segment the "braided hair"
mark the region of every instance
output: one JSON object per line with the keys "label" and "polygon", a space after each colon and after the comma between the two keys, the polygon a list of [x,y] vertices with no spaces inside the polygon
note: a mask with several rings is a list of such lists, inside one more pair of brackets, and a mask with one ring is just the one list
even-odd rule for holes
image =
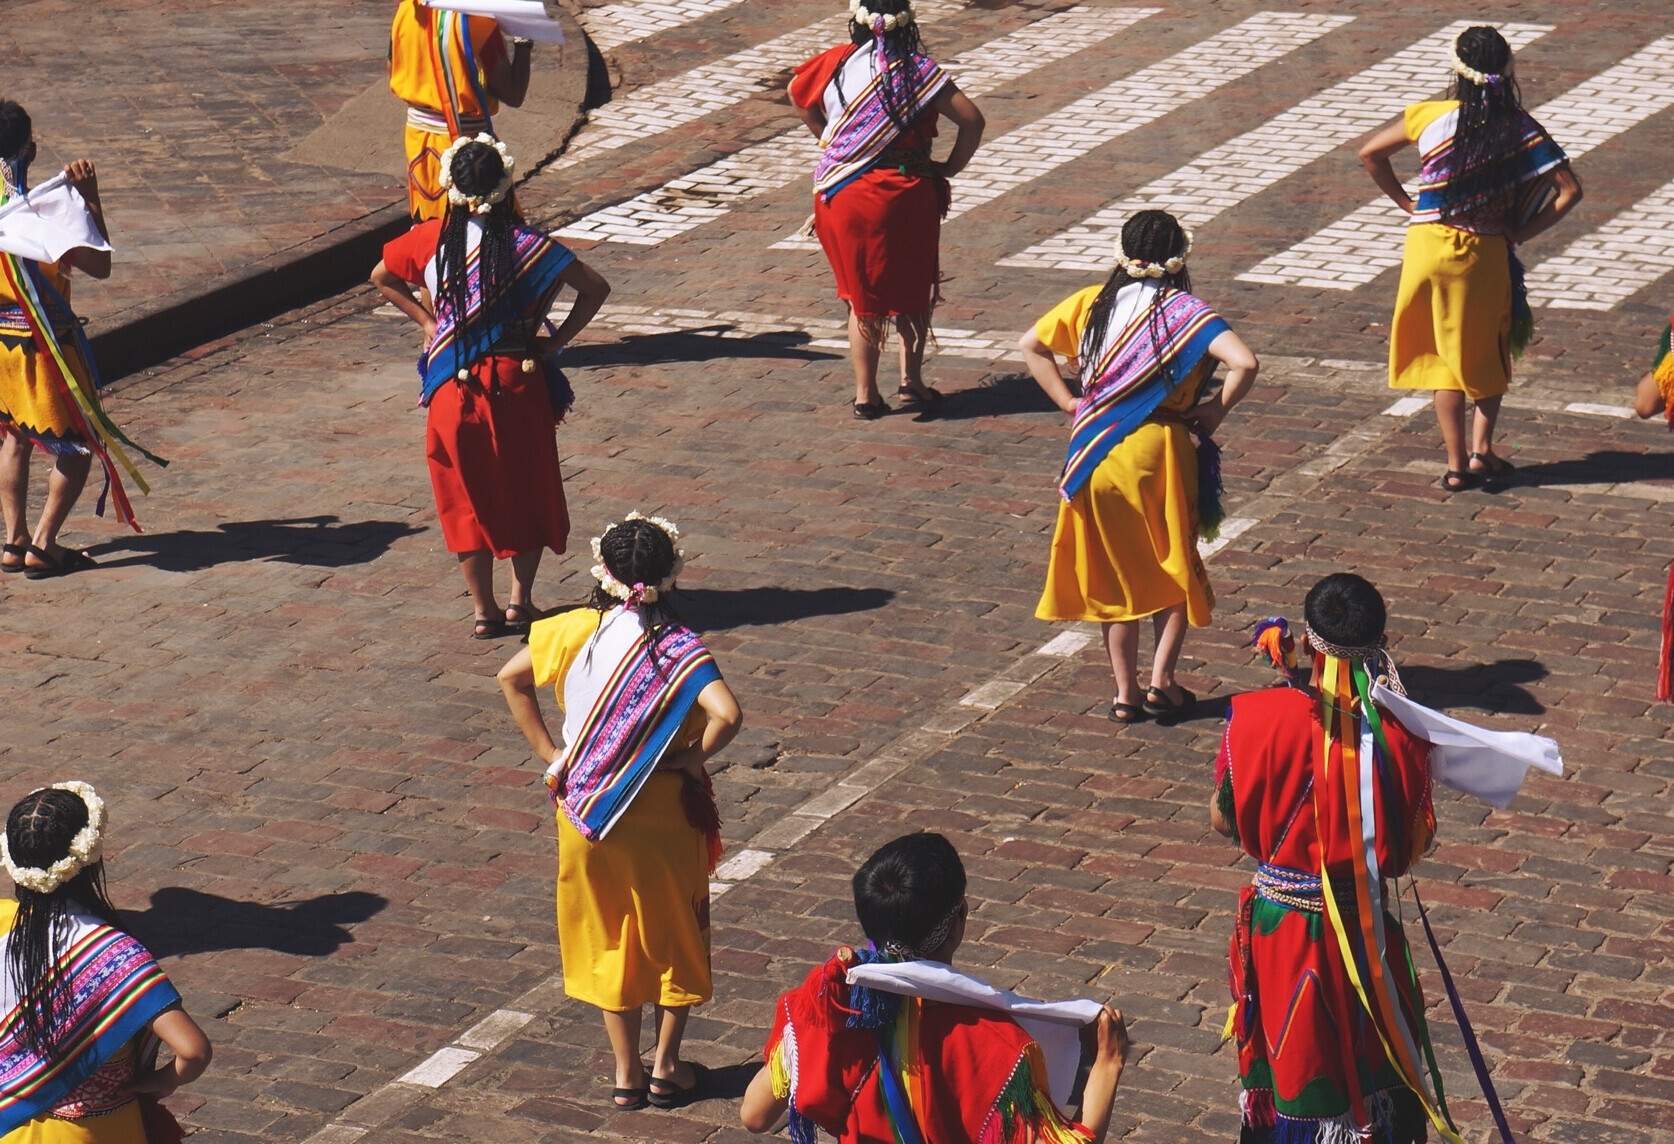
{"label": "braided hair", "polygon": [[[466,359],[464,332],[471,294],[468,267],[469,224],[474,218],[481,227],[478,261],[479,289],[483,303],[477,321],[498,317],[494,310],[513,282],[515,214],[509,194],[483,215],[475,215],[469,207],[450,203],[443,222],[437,269],[438,309],[446,304],[458,324],[454,341],[455,369],[464,369],[473,363]],[[486,144],[468,142],[458,148],[449,170],[455,187],[470,197],[491,193],[506,173],[499,151]],[[526,336],[531,337],[539,316],[530,320]]]}
{"label": "braided hair", "polygon": [[[1079,353],[1083,388],[1097,380],[1092,374],[1106,339],[1117,293],[1125,286],[1135,281],[1158,282],[1159,288],[1152,297],[1147,319],[1153,350],[1160,350],[1170,332],[1163,326],[1162,305],[1171,292],[1191,292],[1190,274],[1185,267],[1156,279],[1134,279],[1120,260],[1092,305],[1081,341]],[[1159,264],[1186,253],[1187,238],[1184,228],[1172,214],[1159,209],[1147,209],[1135,213],[1126,220],[1121,233],[1121,246],[1124,258]],[[1170,383],[1176,382],[1171,361],[1164,361],[1161,367]]]}
{"label": "braided hair", "polygon": [[[924,51],[917,19],[884,32],[878,39],[878,57],[876,64],[880,77],[879,93],[888,118],[897,131],[905,132],[923,109],[919,104],[911,61]],[[887,16],[911,11],[911,0],[867,0],[866,7],[871,14]],[[852,44],[863,45],[875,38],[871,28],[850,19],[850,33]],[[841,88],[841,70],[836,75],[839,101],[846,109],[847,103]]]}
{"label": "braided hair", "polygon": [[1500,32],[1490,25],[1468,27],[1456,40],[1455,51],[1458,61],[1491,78],[1483,85],[1461,75],[1456,78],[1452,94],[1459,106],[1441,212],[1441,221],[1476,220],[1491,227],[1504,224],[1515,207],[1523,137],[1531,122],[1523,111],[1518,83],[1512,74],[1512,50]]}
{"label": "braided hair", "polygon": [[[19,1002],[19,1034],[32,1051],[42,1056],[52,1055],[68,998],[63,983],[52,969],[68,938],[71,913],[79,909],[112,926],[119,918],[106,893],[101,860],[86,867],[52,892],[42,893],[17,885],[18,910],[7,945],[6,970]],[[66,790],[46,788],[28,794],[13,807],[6,821],[6,842],[13,860],[22,866],[46,868],[69,855],[72,840],[88,822],[88,807],[78,795]]]}
{"label": "braided hair", "polygon": [[[673,573],[677,557],[674,544],[666,532],[649,520],[632,519],[613,525],[600,539],[600,555],[606,570],[622,584],[658,586]],[[638,605],[647,627],[652,661],[656,664],[658,642],[671,624],[681,622],[670,598],[673,588],[659,592],[657,601]],[[608,612],[621,602],[596,585],[586,605],[602,613]]]}

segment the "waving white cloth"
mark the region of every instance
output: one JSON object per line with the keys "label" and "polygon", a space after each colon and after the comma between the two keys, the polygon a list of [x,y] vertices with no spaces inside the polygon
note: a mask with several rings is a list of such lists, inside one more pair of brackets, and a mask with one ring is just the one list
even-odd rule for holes
{"label": "waving white cloth", "polygon": [[101,233],[84,198],[63,173],[0,206],[0,251],[38,262],[55,262],[70,250],[82,248],[104,251],[112,249]]}
{"label": "waving white cloth", "polygon": [[457,11],[469,15],[480,15],[494,18],[505,33],[543,42],[562,43],[564,38],[560,24],[548,14],[548,8],[539,0],[423,0],[425,6],[434,9]]}
{"label": "waving white cloth", "polygon": [[1390,711],[1410,732],[1432,744],[1431,765],[1435,780],[1503,809],[1511,803],[1531,767],[1559,776],[1564,772],[1559,745],[1552,739],[1527,733],[1487,730],[1445,715],[1375,682],[1370,693],[1374,702]]}
{"label": "waving white cloth", "polygon": [[894,963],[876,963],[853,967],[847,972],[847,983],[898,995],[913,996],[936,1002],[971,1006],[1001,1012],[1013,1018],[1041,1047],[1046,1064],[1051,1095],[1060,1108],[1068,1103],[1080,1058],[1079,1028],[1096,1020],[1103,1006],[1091,1000],[1046,1002],[1030,999],[989,985],[940,962],[919,960]]}

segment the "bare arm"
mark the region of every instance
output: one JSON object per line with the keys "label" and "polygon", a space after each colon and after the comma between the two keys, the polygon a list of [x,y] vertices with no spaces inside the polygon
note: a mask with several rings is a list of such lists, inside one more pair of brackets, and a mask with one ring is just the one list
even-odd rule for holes
{"label": "bare arm", "polygon": [[514,721],[537,757],[544,762],[551,762],[558,751],[558,747],[551,737],[538,702],[533,664],[530,650],[524,646],[499,671],[497,678]]}
{"label": "bare arm", "polygon": [[936,100],[937,111],[955,124],[957,132],[954,144],[947,158],[940,165],[941,173],[949,179],[959,174],[968,164],[980,144],[985,126],[985,118],[977,106],[950,82]]}
{"label": "bare arm", "polygon": [[503,49],[496,55],[496,59],[487,76],[487,86],[490,94],[507,106],[514,108],[521,107],[526,97],[530,81],[532,56],[531,44],[527,42],[513,44],[509,56]]}
{"label": "bare arm", "polygon": [[740,1108],[740,1116],[743,1127],[753,1134],[771,1133],[784,1121],[788,1106],[788,1099],[774,1096],[770,1069],[764,1066],[755,1074],[746,1090]]}
{"label": "bare arm", "polygon": [[659,763],[659,769],[684,769],[695,773],[702,769],[705,763],[733,740],[742,726],[742,713],[734,695],[723,680],[715,680],[701,691],[696,702],[708,717],[700,742],[689,747],[669,751]]}
{"label": "bare arm", "polygon": [[1094,1144],[1100,1144],[1107,1136],[1117,1089],[1131,1046],[1126,1027],[1120,1012],[1106,1007],[1098,1017],[1094,1031],[1095,1052],[1083,1092],[1082,1107],[1082,1123],[1091,1133]]}
{"label": "bare arm", "polygon": [[[1040,340],[1034,330],[1030,328],[1022,337],[1019,342],[1025,365],[1031,376],[1051,400],[1066,414],[1073,415],[1078,407],[1078,400],[1063,378],[1055,356]],[[1076,363],[1072,360],[1069,365],[1073,368]]]}
{"label": "bare arm", "polygon": [[826,120],[822,105],[817,104],[811,107],[804,107],[800,105],[792,97],[791,102],[793,108],[816,139],[822,137],[826,124]]}
{"label": "bare arm", "polygon": [[173,1008],[151,1021],[151,1030],[173,1054],[173,1060],[135,1079],[130,1086],[132,1091],[164,1097],[199,1078],[210,1064],[213,1055],[211,1043],[198,1025],[183,1009]]}
{"label": "bare arm", "polygon": [[1513,234],[1508,234],[1507,239],[1514,245],[1524,243],[1549,229],[1560,221],[1582,201],[1583,193],[1580,181],[1567,164],[1551,172],[1557,193],[1551,202],[1524,226]]}
{"label": "bare arm", "polygon": [[1211,827],[1218,833],[1229,838],[1233,836],[1232,824],[1228,821],[1222,812],[1219,803],[1218,795],[1212,795],[1210,801],[1210,808],[1209,819]]}
{"label": "bare arm", "polygon": [[1637,416],[1643,419],[1649,419],[1665,411],[1665,403],[1653,371],[1649,371],[1637,382],[1633,407]]}
{"label": "bare arm", "polygon": [[372,283],[385,298],[399,310],[422,328],[427,346],[433,336],[436,322],[433,313],[414,293],[409,284],[387,267],[381,258],[369,276]]}
{"label": "bare arm", "polygon": [[552,339],[561,347],[570,343],[592,320],[610,294],[611,288],[605,278],[579,259],[574,259],[562,273],[559,280],[562,285],[567,285],[576,291],[577,298]]}
{"label": "bare arm", "polygon": [[[95,166],[90,160],[77,160],[70,163],[64,171],[71,183],[84,198],[101,235],[109,242],[109,234],[100,199]],[[112,256],[111,251],[80,247],[67,252],[62,261],[95,279],[108,279],[112,269]]]}
{"label": "bare arm", "polygon": [[1393,169],[1391,160],[1393,155],[1410,144],[1403,119],[1397,119],[1371,135],[1359,150],[1359,159],[1380,190],[1407,214],[1413,213],[1413,201]]}
{"label": "bare arm", "polygon": [[1251,350],[1234,331],[1227,330],[1216,337],[1209,346],[1208,354],[1227,367],[1228,373],[1224,384],[1215,400],[1194,408],[1189,415],[1200,431],[1211,434],[1218,428],[1232,408],[1240,402],[1252,387],[1259,370],[1259,361]]}

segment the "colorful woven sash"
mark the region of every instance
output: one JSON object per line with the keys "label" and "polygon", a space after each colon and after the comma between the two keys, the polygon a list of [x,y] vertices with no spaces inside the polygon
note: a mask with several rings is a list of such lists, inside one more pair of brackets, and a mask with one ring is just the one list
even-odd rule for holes
{"label": "colorful woven sash", "polygon": [[444,107],[440,107],[450,139],[461,135],[465,114],[461,105],[457,76],[463,74],[477,102],[482,129],[494,134],[489,101],[475,56],[468,15],[451,10],[427,9],[432,19],[432,34],[428,41],[428,53],[437,90],[445,95]]}
{"label": "colorful woven sash", "polygon": [[[881,66],[822,132],[821,151],[814,174],[814,190],[829,201],[843,186],[870,170],[902,135],[902,129],[891,120],[882,95],[883,72]],[[918,52],[906,60],[887,61],[884,65],[891,69],[909,68],[915,108],[925,109],[951,79],[931,57]],[[866,59],[865,48],[852,54],[837,73],[841,78],[851,65],[860,66]],[[872,58],[884,61],[880,48],[871,47]]]}

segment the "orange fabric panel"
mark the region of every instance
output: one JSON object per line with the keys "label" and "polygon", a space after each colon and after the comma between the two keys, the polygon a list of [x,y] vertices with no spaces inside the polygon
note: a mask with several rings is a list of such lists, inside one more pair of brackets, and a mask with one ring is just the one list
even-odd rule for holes
{"label": "orange fabric panel", "polygon": [[[443,110],[448,94],[439,84],[431,62],[431,42],[438,13],[413,0],[400,0],[391,27],[390,54],[390,88],[398,98],[409,104],[438,111]],[[466,21],[478,65],[484,74],[478,77],[486,90],[485,72],[507,51],[496,20],[474,15]],[[499,110],[498,102],[491,97],[486,111],[478,105],[466,72],[461,46],[456,37],[450,41],[445,62],[455,75],[460,104],[458,111],[466,115],[494,114]]]}

